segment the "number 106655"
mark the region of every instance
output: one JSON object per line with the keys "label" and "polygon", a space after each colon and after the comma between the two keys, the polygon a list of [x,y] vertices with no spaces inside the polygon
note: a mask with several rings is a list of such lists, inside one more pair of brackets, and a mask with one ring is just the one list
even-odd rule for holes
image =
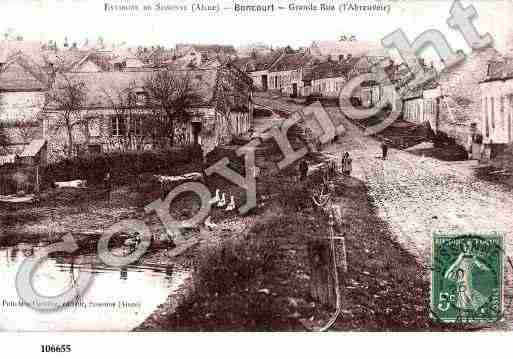
{"label": "number 106655", "polygon": [[62,353],[71,352],[71,345],[41,345],[41,352],[46,353]]}

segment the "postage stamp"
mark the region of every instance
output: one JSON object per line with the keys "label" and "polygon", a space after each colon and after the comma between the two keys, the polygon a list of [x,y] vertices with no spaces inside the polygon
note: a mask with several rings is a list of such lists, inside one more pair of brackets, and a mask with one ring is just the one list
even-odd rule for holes
{"label": "postage stamp", "polygon": [[432,248],[431,312],[431,316],[434,320],[445,323],[461,323],[476,324],[497,322],[501,317],[503,305],[503,259],[504,255],[503,238],[501,234],[479,235],[446,235],[434,234]]}

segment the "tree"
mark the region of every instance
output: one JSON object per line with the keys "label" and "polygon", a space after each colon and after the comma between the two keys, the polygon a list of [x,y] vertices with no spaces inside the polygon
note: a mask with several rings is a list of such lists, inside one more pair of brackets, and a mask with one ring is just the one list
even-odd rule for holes
{"label": "tree", "polygon": [[[56,113],[58,118],[54,126],[55,129],[64,128],[66,132],[68,141],[68,158],[73,157],[73,147],[74,143],[73,134],[74,128],[78,125],[89,127],[87,121],[87,117],[81,118],[81,112],[86,102],[87,91],[86,86],[83,82],[75,81],[62,73],[53,88],[48,94],[48,101],[58,109]],[[86,138],[87,138],[88,129],[87,127]]]}
{"label": "tree", "polygon": [[125,130],[121,135],[121,144],[123,149],[141,149],[145,141],[151,134],[155,126],[154,120],[157,116],[153,110],[150,116],[147,113],[147,103],[138,101],[137,96],[137,87],[135,81],[129,84],[127,88],[113,91],[109,91],[105,89],[102,90],[103,94],[109,105],[114,111],[116,118],[125,120]]}
{"label": "tree", "polygon": [[145,82],[144,87],[148,94],[151,105],[162,112],[157,131],[164,138],[166,138],[170,146],[174,146],[175,140],[175,130],[177,124],[184,123],[191,120],[195,114],[192,111],[193,106],[202,99],[193,83],[191,72],[183,72],[171,71],[167,69],[162,69],[152,74]]}
{"label": "tree", "polygon": [[1,121],[0,124],[0,153],[4,151],[2,150],[5,150],[9,143],[9,142],[6,130],[5,131],[5,126]]}

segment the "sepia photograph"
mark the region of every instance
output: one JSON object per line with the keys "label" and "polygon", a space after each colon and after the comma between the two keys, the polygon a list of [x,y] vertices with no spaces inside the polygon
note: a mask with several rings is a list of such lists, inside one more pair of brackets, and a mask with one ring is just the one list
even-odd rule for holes
{"label": "sepia photograph", "polygon": [[[510,332],[513,327],[513,128],[513,0],[475,1],[315,1],[298,3],[279,0],[262,3],[242,1],[157,3],[143,0],[109,1],[8,0],[0,2],[0,332],[8,333],[144,333],[323,332],[351,333],[372,332]],[[70,341],[37,342],[34,354],[73,353]]]}

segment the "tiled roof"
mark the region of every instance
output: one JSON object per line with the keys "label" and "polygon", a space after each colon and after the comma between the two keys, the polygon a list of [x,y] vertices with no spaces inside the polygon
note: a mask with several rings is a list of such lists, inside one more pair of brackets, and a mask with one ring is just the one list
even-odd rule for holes
{"label": "tiled roof", "polygon": [[487,75],[485,81],[491,81],[508,79],[513,78],[513,58],[505,58],[498,61],[493,61],[488,64]]}
{"label": "tiled roof", "polygon": [[314,41],[310,47],[312,55],[321,56],[347,54],[351,54],[354,56],[359,56],[369,54],[382,56],[386,55],[382,47],[375,43],[363,41]]}
{"label": "tiled roof", "polygon": [[305,73],[304,80],[308,81],[311,80],[315,80],[329,78],[343,77],[347,77],[348,73],[353,67],[351,61],[347,62],[325,62],[314,66]]}
{"label": "tiled roof", "polygon": [[5,63],[13,56],[21,52],[30,57],[35,61],[39,63],[39,59],[41,54],[42,44],[41,42],[32,41],[16,40],[0,40],[0,62]]}
{"label": "tiled roof", "polygon": [[7,63],[5,64],[0,73],[0,89],[4,91],[24,91],[43,90],[49,87],[49,79],[42,69],[30,59],[20,54],[13,58]]}
{"label": "tiled roof", "polygon": [[37,155],[41,150],[47,141],[43,139],[35,139],[37,140],[32,140],[29,145],[27,145],[21,154],[20,157],[33,157]]}
{"label": "tiled roof", "polygon": [[234,65],[243,71],[248,72],[261,71],[266,70],[276,62],[283,53],[280,51],[275,51],[263,56],[258,56],[255,58],[251,57],[243,58],[238,59],[234,61]]}
{"label": "tiled roof", "polygon": [[448,96],[442,97],[442,102],[446,107],[448,111],[449,117],[453,124],[463,124],[468,122],[469,118],[468,112],[466,108],[458,103],[458,99]]}
{"label": "tiled roof", "polygon": [[[73,83],[81,83],[85,86],[87,93],[86,107],[92,108],[99,107],[111,107],[111,101],[116,101],[121,93],[128,88],[143,88],[145,81],[151,77],[154,71],[113,71],[111,72],[81,73],[68,73],[64,75],[58,75],[54,87],[57,89],[66,86],[67,80]],[[195,86],[204,103],[208,103],[212,100],[217,76],[217,70],[195,70],[193,71],[187,71],[190,75]],[[55,104],[50,104],[49,108],[56,109]],[[185,74],[186,71],[176,71],[176,73]]]}
{"label": "tiled roof", "polygon": [[286,54],[281,57],[276,63],[271,66],[270,71],[282,71],[295,70],[303,67],[313,62],[314,59],[309,55],[304,54],[300,53],[295,53],[291,54]]}
{"label": "tiled roof", "polygon": [[93,52],[89,51],[86,51],[75,49],[70,49],[66,50],[43,50],[41,56],[43,60],[44,64],[52,64],[56,70],[64,71],[68,71],[87,56]]}
{"label": "tiled roof", "polygon": [[422,97],[425,90],[435,89],[439,86],[439,82],[437,74],[435,69],[425,67],[424,70],[428,75],[433,75],[434,77],[418,86],[414,88],[408,88],[408,84],[414,79],[414,76],[411,76],[407,83],[403,85],[406,90],[403,96],[404,100],[412,99]]}

